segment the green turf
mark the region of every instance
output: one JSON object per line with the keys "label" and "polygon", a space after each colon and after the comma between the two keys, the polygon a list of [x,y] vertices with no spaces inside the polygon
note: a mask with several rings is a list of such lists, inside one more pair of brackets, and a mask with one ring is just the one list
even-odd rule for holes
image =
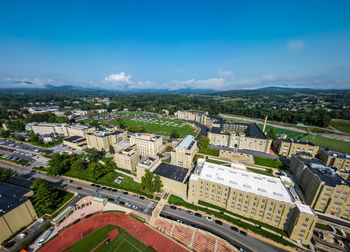
{"label": "green turf", "polygon": [[285,165],[280,161],[277,159],[271,159],[265,158],[254,156],[254,160],[256,165],[266,166],[268,167],[280,169],[285,169]]}
{"label": "green turf", "polygon": [[222,165],[227,164],[230,162],[225,162],[211,159],[207,159],[206,161],[212,163]]}
{"label": "green turf", "polygon": [[118,227],[114,225],[106,225],[100,229],[93,232],[86,236],[69,247],[70,252],[81,252],[90,251],[94,248],[101,242],[108,237],[108,233]]}
{"label": "green turf", "polygon": [[304,137],[299,140],[305,141],[309,141],[316,145],[327,148],[332,150],[350,154],[350,142],[343,141],[329,138],[321,136],[313,135],[308,135]]}
{"label": "green turf", "polygon": [[332,126],[338,130],[343,132],[346,133],[350,134],[350,121],[348,120],[335,120],[333,119],[330,124]]}
{"label": "green turf", "polygon": [[[267,125],[265,131],[267,132],[272,128],[274,128],[275,132],[277,135],[286,134],[289,138],[298,139],[306,135],[303,133],[286,129],[284,129]],[[258,124],[258,125],[262,130],[263,128],[263,124]]]}
{"label": "green turf", "polygon": [[[174,129],[175,129],[179,132],[180,138],[184,137],[187,135],[191,135],[195,136],[196,135],[198,131],[194,132],[193,133],[194,128],[186,124],[185,126],[181,127],[179,127],[171,125],[170,126],[166,125],[154,124],[146,121],[144,122],[137,121],[131,120],[134,118],[128,117],[123,117],[120,119],[122,119],[127,127],[136,126],[143,126],[146,130],[146,132],[169,136]],[[184,123],[176,120],[162,118],[157,120],[164,122],[172,122],[177,124],[175,125],[180,125]],[[111,120],[110,123],[117,125],[118,120]]]}
{"label": "green turf", "polygon": [[156,251],[140,241],[119,227],[118,228],[119,233],[118,236],[107,244],[103,244],[98,248],[94,251],[99,252],[126,252],[124,251],[131,252],[138,252],[149,251],[151,252]]}
{"label": "green turf", "polygon": [[260,174],[269,176],[273,176],[272,170],[271,169],[263,170],[251,168],[247,168],[249,171]]}

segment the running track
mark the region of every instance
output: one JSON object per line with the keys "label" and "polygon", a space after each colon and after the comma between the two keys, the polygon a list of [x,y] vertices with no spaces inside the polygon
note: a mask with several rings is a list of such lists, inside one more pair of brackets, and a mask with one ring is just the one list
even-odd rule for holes
{"label": "running track", "polygon": [[40,251],[43,252],[59,252],[63,251],[71,245],[85,236],[90,233],[101,228],[106,225],[111,224],[119,226],[138,239],[156,250],[160,252],[176,251],[177,252],[189,251],[172,240],[169,239],[160,233],[131,217],[122,213],[114,212],[110,213],[104,213],[93,216],[83,220],[65,230],[52,240],[47,243]]}

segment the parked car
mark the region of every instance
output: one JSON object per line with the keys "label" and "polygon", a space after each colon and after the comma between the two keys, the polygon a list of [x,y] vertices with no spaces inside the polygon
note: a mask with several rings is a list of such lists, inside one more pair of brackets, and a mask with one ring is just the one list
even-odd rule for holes
{"label": "parked car", "polygon": [[187,214],[193,215],[193,212],[189,210],[185,212],[189,213]]}
{"label": "parked car", "polygon": [[40,246],[46,241],[42,238],[43,239],[40,239],[37,245]]}
{"label": "parked car", "polygon": [[146,199],[142,196],[138,197],[142,200]]}
{"label": "parked car", "polygon": [[224,224],[219,220],[215,220],[215,224],[216,223],[220,225]]}
{"label": "parked car", "polygon": [[194,214],[196,217],[200,217],[201,219],[202,215],[200,213],[196,213]]}
{"label": "parked car", "polygon": [[233,226],[229,227],[231,228],[231,230],[238,232],[239,231],[238,228],[237,228]]}
{"label": "parked car", "polygon": [[178,208],[174,206],[170,206],[171,209],[176,210]]}
{"label": "parked car", "polygon": [[247,233],[241,230],[239,231],[242,235],[247,236]]}
{"label": "parked car", "polygon": [[26,237],[27,235],[27,233],[25,232],[21,233],[18,235],[18,238],[22,239]]}
{"label": "parked car", "polygon": [[208,221],[213,221],[213,219],[209,216],[208,216],[204,218]]}

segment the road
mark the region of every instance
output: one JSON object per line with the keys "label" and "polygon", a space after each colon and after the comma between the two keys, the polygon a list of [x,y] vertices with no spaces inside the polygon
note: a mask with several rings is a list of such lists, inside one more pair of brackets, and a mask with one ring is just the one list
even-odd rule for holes
{"label": "road", "polygon": [[204,216],[198,217],[185,211],[178,209],[172,209],[168,206],[165,206],[162,211],[161,214],[165,216],[169,216],[181,221],[185,224],[197,227],[203,229],[212,233],[226,240],[235,247],[242,248],[247,251],[271,252],[278,251],[285,251],[272,245],[263,242],[255,238],[248,235],[244,235],[239,232],[232,230],[229,225],[223,223],[221,226],[213,221],[207,221]]}
{"label": "road", "polygon": [[[124,192],[120,190],[116,192],[111,190],[104,189],[100,189],[96,192],[97,188],[90,183],[81,181],[71,180],[60,177],[50,176],[34,170],[16,167],[12,167],[20,176],[18,179],[26,180],[30,187],[30,183],[36,178],[41,178],[51,182],[55,186],[61,189],[73,191],[79,194],[75,201],[79,200],[79,198],[90,195],[107,197],[111,202],[120,201],[127,202],[137,207],[137,211],[144,213],[144,214],[151,215],[157,203],[146,198],[140,197],[136,194]],[[211,232],[225,239],[233,245],[244,248],[248,251],[284,251],[250,236],[244,236],[237,232],[232,231],[228,225],[224,224],[220,226],[214,223],[210,223],[203,218],[199,218],[185,213],[185,212],[178,209],[174,210],[167,206],[165,206],[162,211],[165,215],[170,215],[175,218],[179,218],[188,223],[194,224],[203,229]]]}
{"label": "road", "polygon": [[200,128],[200,131],[195,138],[195,140],[200,140],[198,139],[202,136],[207,136],[208,132],[208,127],[204,125],[194,121],[182,120],[187,122],[190,123],[191,123]]}

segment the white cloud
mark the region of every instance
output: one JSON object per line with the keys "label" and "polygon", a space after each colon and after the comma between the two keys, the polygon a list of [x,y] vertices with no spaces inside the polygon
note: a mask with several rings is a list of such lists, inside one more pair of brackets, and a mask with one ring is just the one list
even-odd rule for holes
{"label": "white cloud", "polygon": [[130,84],[132,83],[131,78],[133,77],[129,74],[125,74],[125,72],[121,72],[117,74],[112,74],[108,76],[104,79],[105,82],[118,83],[125,83]]}
{"label": "white cloud", "polygon": [[303,40],[290,40],[288,41],[287,42],[287,48],[292,51],[300,51],[304,49],[305,45],[305,41]]}

